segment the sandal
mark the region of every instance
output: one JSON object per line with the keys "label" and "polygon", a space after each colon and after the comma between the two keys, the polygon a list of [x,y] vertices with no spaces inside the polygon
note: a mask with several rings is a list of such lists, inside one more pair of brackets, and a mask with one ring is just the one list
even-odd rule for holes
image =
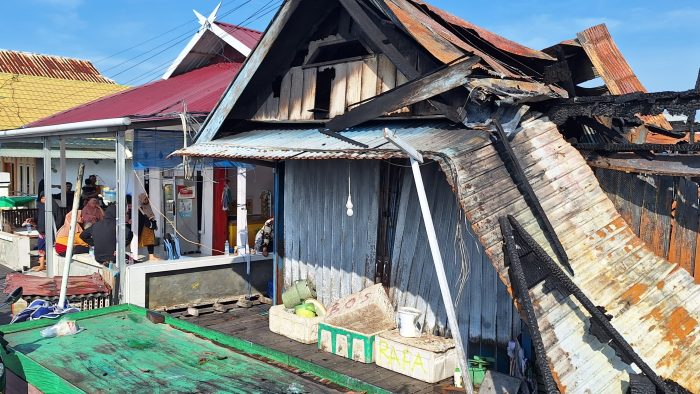
{"label": "sandal", "polygon": [[35,272],[47,271],[45,266],[43,267],[38,266],[36,267],[32,267],[30,270],[30,271]]}

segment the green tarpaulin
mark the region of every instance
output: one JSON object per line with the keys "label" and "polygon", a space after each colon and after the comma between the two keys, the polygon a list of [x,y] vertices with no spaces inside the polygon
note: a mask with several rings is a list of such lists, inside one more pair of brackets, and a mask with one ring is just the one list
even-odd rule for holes
{"label": "green tarpaulin", "polygon": [[22,196],[18,197],[0,197],[0,208],[7,208],[25,206],[32,202],[36,200],[36,196]]}

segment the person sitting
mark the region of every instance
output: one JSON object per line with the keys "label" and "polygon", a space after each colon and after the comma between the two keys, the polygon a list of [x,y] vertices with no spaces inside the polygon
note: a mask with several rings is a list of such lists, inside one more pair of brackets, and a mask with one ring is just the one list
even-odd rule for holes
{"label": "person sitting", "polygon": [[90,199],[100,197],[97,188],[97,179],[96,175],[91,175],[86,179],[84,180],[84,184],[82,188],[81,201],[80,210],[88,203]]}
{"label": "person sitting", "polygon": [[[34,224],[39,234],[37,246],[39,257],[39,266],[32,268],[32,271],[42,271],[46,270],[45,260],[46,250],[45,236],[46,230],[45,211],[46,197],[43,192],[40,192],[38,196],[39,201],[37,204],[37,209],[33,218],[26,219],[23,225]],[[52,198],[52,213],[54,222],[57,222],[56,218],[56,214],[58,211],[58,205]]]}
{"label": "person sitting", "polygon": [[104,215],[104,212],[100,206],[97,198],[91,198],[83,208],[82,211],[82,219],[86,229],[103,219]]}
{"label": "person sitting", "polygon": [[155,230],[157,230],[157,225],[156,218],[151,206],[147,193],[141,193],[139,196],[139,202],[138,221],[139,247],[146,247],[149,255],[149,260],[160,260],[154,253],[155,241]]}
{"label": "person sitting", "polygon": [[[54,249],[59,256],[65,257],[70,233],[70,224],[72,217],[72,211],[67,212],[63,226],[57,231]],[[82,220],[81,215],[81,211],[78,211],[78,216],[75,231],[75,236],[73,242],[73,254],[78,254],[89,253],[89,245],[79,237],[83,230],[81,224]]]}
{"label": "person sitting", "polygon": [[[104,218],[85,230],[80,234],[80,238],[89,245],[94,247],[94,256],[96,261],[106,266],[116,261],[117,233],[117,212],[116,205],[110,205],[106,210],[104,214]],[[126,244],[130,243],[133,237],[133,233],[126,226]]]}

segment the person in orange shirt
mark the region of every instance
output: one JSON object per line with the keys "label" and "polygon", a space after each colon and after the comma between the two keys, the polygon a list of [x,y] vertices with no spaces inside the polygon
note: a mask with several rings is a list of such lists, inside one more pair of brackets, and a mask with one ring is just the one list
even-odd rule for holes
{"label": "person in orange shirt", "polygon": [[[72,216],[72,212],[69,211],[66,215],[63,226],[59,229],[56,235],[55,247],[56,253],[64,258],[67,250],[68,239],[70,232],[70,224]],[[89,246],[85,241],[80,238],[80,234],[84,231],[81,225],[82,222],[81,211],[78,211],[78,217],[75,230],[75,235],[73,243],[74,247],[73,250],[73,254],[89,253]]]}

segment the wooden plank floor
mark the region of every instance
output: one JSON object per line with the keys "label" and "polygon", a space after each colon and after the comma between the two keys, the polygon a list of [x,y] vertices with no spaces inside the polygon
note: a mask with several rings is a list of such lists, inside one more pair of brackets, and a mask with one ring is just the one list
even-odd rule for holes
{"label": "wooden plank floor", "polygon": [[213,313],[201,314],[197,317],[188,316],[181,318],[201,326],[215,330],[277,350],[314,363],[396,393],[433,393],[435,386],[377,366],[373,364],[364,364],[318,350],[316,344],[310,345],[302,344],[277,334],[270,332],[268,328],[268,305],[259,305],[249,309],[239,308],[234,308],[224,313]]}

